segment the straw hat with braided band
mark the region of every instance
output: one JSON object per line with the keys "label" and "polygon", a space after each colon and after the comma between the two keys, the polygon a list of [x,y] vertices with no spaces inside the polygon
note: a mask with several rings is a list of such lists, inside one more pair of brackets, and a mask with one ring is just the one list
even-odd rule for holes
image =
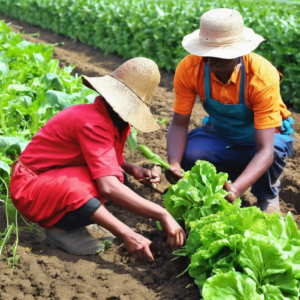
{"label": "straw hat with braided band", "polygon": [[258,46],[264,39],[261,35],[255,34],[253,30],[244,26],[244,23],[241,14],[235,10],[224,8],[213,9],[203,14],[200,20],[200,28],[192,33],[184,37],[182,44],[185,49],[192,54],[204,57],[214,57],[226,59],[233,59],[248,54],[258,47]]}
{"label": "straw hat with braided band", "polygon": [[140,131],[145,132],[149,132],[157,130],[159,128],[150,111],[149,107],[150,101],[160,81],[160,75],[158,67],[152,60],[145,58],[140,57],[129,60],[119,67],[111,74],[101,77],[96,77],[90,78],[86,76],[82,76],[83,84],[99,93],[122,119],[130,124]]}

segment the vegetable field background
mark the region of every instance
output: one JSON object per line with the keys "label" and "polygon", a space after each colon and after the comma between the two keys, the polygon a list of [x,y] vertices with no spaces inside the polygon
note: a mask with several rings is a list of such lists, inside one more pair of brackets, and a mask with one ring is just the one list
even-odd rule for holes
{"label": "vegetable field background", "polygon": [[256,52],[262,55],[274,64],[284,76],[284,80],[281,85],[282,99],[300,110],[300,98],[299,94],[300,84],[300,17],[300,3],[292,1],[274,1],[268,0],[258,1],[220,0],[216,1],[180,0],[126,0],[122,1],[108,0],[7,0],[0,0],[0,12],[7,15],[69,37],[100,49],[108,53],[116,53],[125,58],[140,56],[151,58],[162,68],[169,70],[174,70],[179,62],[187,53],[181,46],[183,36],[199,28],[199,18],[206,11],[212,8],[227,7],[239,10],[244,18],[245,25],[250,27],[265,38],[266,42],[260,45]]}
{"label": "vegetable field background", "polygon": [[[158,244],[156,251],[156,260],[154,264],[138,262],[128,256],[122,244],[118,246],[114,245],[109,251],[98,256],[73,256],[56,249],[47,247],[43,241],[45,235],[27,232],[20,233],[20,245],[18,249],[19,261],[13,272],[13,278],[9,279],[10,273],[5,260],[0,260],[0,299],[103,299],[110,300],[114,299],[127,300],[145,299],[188,300],[199,299],[198,287],[193,284],[193,279],[186,274],[178,278],[176,276],[185,270],[189,262],[183,258],[170,262],[172,256],[161,242],[164,237],[162,233],[156,229],[155,221],[131,215],[112,205],[107,205],[110,211],[136,231],[145,235]],[[27,33],[41,32],[41,37],[23,36],[30,42],[46,42],[51,44],[64,41],[66,45],[54,47],[54,58],[59,59],[62,70],[71,65],[77,66],[72,73],[84,74],[90,76],[100,76],[108,74],[123,61],[119,56],[109,55],[105,60],[103,53],[88,46],[73,42],[69,39],[61,36],[55,36],[50,32],[7,18],[7,22],[13,21],[16,25],[23,26]],[[156,119],[161,120],[165,118],[167,123],[160,124],[161,130],[147,134],[138,133],[138,144],[146,145],[155,153],[166,159],[166,132],[171,120],[174,95],[172,91],[172,74],[164,74],[162,84],[157,90],[152,103],[152,111]],[[286,213],[291,212],[299,227],[300,223],[300,176],[298,171],[300,166],[300,114],[293,110],[293,117],[295,121],[296,140],[294,153],[292,157],[288,159],[287,167],[282,178],[282,187],[280,195],[282,210]],[[135,182],[131,181],[135,191],[150,200],[162,205],[162,198],[157,194]],[[200,104],[196,103],[190,126],[191,129],[200,125],[204,114]],[[133,157],[128,146],[125,151],[126,159],[139,165],[147,166],[148,164],[138,150]],[[249,206],[256,200],[247,192],[243,199],[244,205]],[[4,211],[0,209],[0,233],[6,226]],[[167,187],[167,182],[163,179],[162,188]]]}

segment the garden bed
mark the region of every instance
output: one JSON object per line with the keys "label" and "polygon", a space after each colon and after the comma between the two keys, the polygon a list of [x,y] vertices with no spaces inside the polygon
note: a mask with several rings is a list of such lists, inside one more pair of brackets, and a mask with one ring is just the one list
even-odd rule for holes
{"label": "garden bed", "polygon": [[[45,235],[25,232],[20,232],[20,243],[18,249],[19,261],[10,279],[10,273],[5,260],[0,261],[0,299],[104,299],[108,300],[147,299],[192,300],[200,298],[197,286],[193,284],[193,279],[187,274],[177,277],[187,266],[189,262],[183,258],[175,261],[170,261],[172,254],[163,245],[165,237],[156,227],[155,221],[133,215],[111,204],[107,204],[107,208],[117,217],[137,232],[142,234],[154,241],[158,246],[155,263],[151,264],[138,261],[129,256],[121,243],[114,245],[107,252],[92,256],[79,256],[71,255],[61,250],[49,247],[44,242]],[[27,34],[38,32],[42,33],[38,39],[24,34],[24,38],[32,42],[44,42],[48,43],[65,42],[64,46],[55,47],[55,58],[60,60],[62,66],[76,64],[75,72],[89,76],[100,76],[108,74],[125,60],[117,56],[109,55],[105,58],[102,52],[86,45],[74,43],[66,37],[56,36],[51,32],[4,17],[0,15],[1,19],[23,27]],[[149,147],[166,160],[166,133],[172,117],[172,108],[174,99],[173,84],[173,73],[163,72],[161,85],[158,89],[151,104],[151,109],[155,117],[160,120],[166,118],[168,123],[160,125],[161,129],[155,132],[146,134],[138,133],[138,143]],[[281,208],[284,213],[291,211],[300,229],[300,176],[297,170],[300,166],[300,114],[293,111],[293,115],[296,125],[295,129],[297,133],[294,153],[288,160],[287,166],[282,177],[282,186],[280,194]],[[129,178],[135,192],[152,201],[162,205],[162,200],[160,195]],[[191,129],[199,126],[205,113],[200,103],[196,102],[190,126]],[[132,157],[130,149],[125,148],[125,160],[144,166],[148,165],[139,151]],[[248,191],[242,199],[245,206],[253,205],[255,199]],[[0,233],[4,230],[6,226],[4,210],[0,210]],[[168,186],[165,179],[162,179],[162,189]],[[26,247],[32,248],[31,253],[26,253]]]}

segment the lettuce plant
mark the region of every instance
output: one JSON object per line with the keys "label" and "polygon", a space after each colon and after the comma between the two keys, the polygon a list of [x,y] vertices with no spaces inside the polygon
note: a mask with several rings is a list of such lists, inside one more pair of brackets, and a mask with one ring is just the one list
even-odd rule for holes
{"label": "lettuce plant", "polygon": [[[221,291],[231,299],[269,299],[298,299],[299,295],[300,263],[300,233],[290,213],[284,219],[277,214],[267,215],[254,206],[247,208],[238,208],[208,216],[192,222],[190,226],[190,233],[185,248],[180,250],[180,255],[187,255],[192,259],[189,268],[189,274],[195,278],[195,282],[202,292],[204,299],[215,299],[216,291]],[[260,298],[254,298],[252,289],[243,291],[242,296],[237,294],[236,287],[246,286],[247,282],[251,282]],[[224,282],[228,282],[230,278],[231,283],[224,287]],[[236,272],[243,273],[243,278],[239,277]]]}
{"label": "lettuce plant", "polygon": [[[295,300],[299,299],[300,263],[300,232],[290,213],[284,219],[277,212],[269,216],[256,207],[240,208],[241,202],[239,197],[233,205],[227,202],[224,198],[227,194],[223,187],[228,175],[224,173],[217,173],[215,167],[207,161],[197,161],[194,167],[189,171],[185,173],[183,178],[179,180],[177,184],[170,186],[166,194],[162,196],[164,200],[164,206],[179,223],[184,224],[189,233],[185,246],[173,253],[178,256],[186,256],[192,261],[187,269],[191,277],[195,278],[195,283],[198,285],[204,299],[209,300],[225,299],[256,300],[283,300],[290,299]],[[162,160],[156,154],[156,160]],[[153,153],[148,157],[154,157]]]}
{"label": "lettuce plant", "polygon": [[164,201],[164,206],[179,223],[183,221],[185,222],[185,228],[189,230],[190,222],[215,213],[219,211],[225,211],[230,210],[240,204],[240,199],[238,198],[233,206],[227,202],[224,198],[228,193],[223,188],[224,184],[228,177],[228,175],[221,172],[217,174],[216,169],[213,165],[206,161],[197,161],[194,167],[189,171],[185,172],[184,177],[178,181],[178,183],[170,186],[167,192],[163,197]]}

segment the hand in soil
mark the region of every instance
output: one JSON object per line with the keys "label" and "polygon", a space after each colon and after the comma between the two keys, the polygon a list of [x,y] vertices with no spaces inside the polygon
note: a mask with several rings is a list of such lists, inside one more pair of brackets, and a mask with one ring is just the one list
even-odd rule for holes
{"label": "hand in soil", "polygon": [[150,247],[151,241],[141,235],[138,234],[134,232],[130,235],[126,235],[123,239],[124,244],[129,253],[133,255],[138,257],[140,259],[144,259],[150,262],[154,262],[154,258],[150,250]]}
{"label": "hand in soil", "polygon": [[229,202],[233,204],[235,201],[237,197],[237,193],[236,189],[233,188],[233,186],[225,181],[224,188],[227,191],[231,193],[224,198]]}
{"label": "hand in soil", "polygon": [[182,178],[183,176],[183,175],[179,169],[174,167],[170,167],[169,169],[166,169],[165,174],[166,179],[172,184],[174,184],[178,182],[178,180]]}
{"label": "hand in soil", "polygon": [[163,229],[167,234],[168,235],[166,244],[168,247],[168,245],[173,249],[171,250],[175,250],[177,249],[183,245],[186,239],[186,236],[184,231],[182,228],[168,212],[163,220],[160,220],[160,223]]}

